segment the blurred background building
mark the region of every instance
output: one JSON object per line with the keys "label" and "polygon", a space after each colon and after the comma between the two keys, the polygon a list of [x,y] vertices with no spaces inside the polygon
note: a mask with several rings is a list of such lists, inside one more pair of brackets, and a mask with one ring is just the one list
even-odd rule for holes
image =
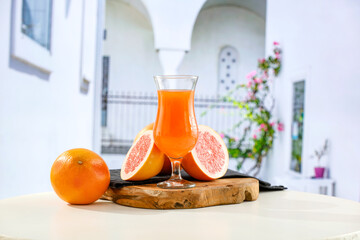
{"label": "blurred background building", "polygon": [[[276,99],[275,115],[285,124],[285,131],[279,134],[272,151],[261,172],[261,177],[273,183],[287,185],[290,189],[335,195],[339,197],[360,201],[360,160],[357,154],[358,137],[360,133],[360,81],[356,79],[360,74],[359,56],[360,52],[360,2],[355,0],[306,1],[270,0],[79,0],[7,0],[0,3],[0,71],[2,75],[0,82],[0,198],[51,190],[49,175],[52,163],[60,153],[70,148],[81,147],[92,149],[103,156],[110,168],[120,168],[123,158],[137,132],[155,119],[157,103],[152,75],[163,74],[192,74],[199,75],[195,105],[198,122],[235,136],[242,133],[231,128],[239,119],[235,106],[217,100],[239,84],[245,83],[247,73],[256,69],[258,59],[271,54],[274,40],[280,42],[282,50],[282,69],[278,78],[274,80],[272,92]],[[310,156],[324,143],[325,139],[329,139],[329,151],[322,163],[327,167],[326,179],[316,180],[312,179],[317,161]],[[292,153],[295,143],[301,146],[300,163],[294,165]],[[296,113],[301,113],[302,120],[295,119]],[[202,116],[211,106],[215,108]],[[301,122],[301,130],[295,127]],[[236,168],[232,161],[231,168]]]}

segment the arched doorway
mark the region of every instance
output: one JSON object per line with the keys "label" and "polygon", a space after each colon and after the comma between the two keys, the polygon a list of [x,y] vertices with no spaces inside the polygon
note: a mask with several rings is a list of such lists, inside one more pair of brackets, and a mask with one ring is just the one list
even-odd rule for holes
{"label": "arched doorway", "polygon": [[102,71],[101,128],[100,132],[101,144],[101,153],[110,166],[112,162],[119,164],[120,157],[119,154],[125,154],[131,145],[134,137],[142,128],[155,118],[156,110],[156,104],[154,105],[152,100],[157,92],[153,91],[155,87],[152,76],[162,72],[158,56],[154,48],[154,35],[152,26],[145,8],[140,0],[107,0],[105,4],[104,19],[104,32],[102,44],[103,48],[102,55]]}
{"label": "arched doorway", "polygon": [[[188,73],[195,73],[200,76],[197,91],[199,93],[213,95],[226,92],[226,87],[230,90],[237,84],[244,83],[246,80],[245,76],[249,72],[256,69],[257,65],[257,60],[265,55],[265,19],[257,12],[250,10],[242,5],[242,0],[235,1],[207,1],[200,12],[196,21],[193,31],[191,49],[185,57],[178,71],[183,74]],[[219,63],[219,54],[225,46],[230,46],[237,51],[238,59],[236,64],[237,68],[235,79],[230,79],[230,83],[223,89],[219,88],[219,81],[223,80],[218,78],[222,75],[221,63]],[[266,7],[266,1],[256,1],[260,7]],[[231,85],[231,81],[236,79],[235,84]]]}

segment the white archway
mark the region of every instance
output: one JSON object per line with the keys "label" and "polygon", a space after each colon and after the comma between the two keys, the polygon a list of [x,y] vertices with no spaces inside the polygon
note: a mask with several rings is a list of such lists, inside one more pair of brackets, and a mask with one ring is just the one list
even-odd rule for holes
{"label": "white archway", "polygon": [[[197,92],[203,94],[209,94],[213,95],[226,92],[226,86],[230,90],[237,84],[245,83],[247,74],[256,69],[257,65],[258,59],[264,57],[265,53],[265,20],[252,11],[238,6],[230,5],[219,5],[203,8],[199,14],[195,24],[192,36],[192,49],[185,57],[179,68],[179,73],[183,74],[192,73],[197,73],[200,77],[197,86]],[[225,46],[232,46],[238,53],[238,57],[236,61],[237,66],[236,71],[224,71],[219,63],[219,54]],[[224,74],[230,74],[230,77],[235,76],[232,80],[231,78],[223,90],[219,85],[219,77]],[[223,79],[225,84],[226,79]]]}

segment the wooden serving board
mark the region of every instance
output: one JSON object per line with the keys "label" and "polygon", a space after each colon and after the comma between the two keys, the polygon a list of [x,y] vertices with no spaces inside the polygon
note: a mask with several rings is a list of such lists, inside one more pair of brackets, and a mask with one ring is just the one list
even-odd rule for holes
{"label": "wooden serving board", "polygon": [[173,189],[175,190],[157,188],[156,184],[149,184],[133,186],[127,186],[115,189],[110,187],[105,193],[102,198],[112,201],[118,204],[132,207],[154,209],[183,209],[198,208],[219,205],[240,203],[244,201],[253,201],[257,199],[259,194],[259,185],[258,180],[251,178],[225,178],[207,182],[193,181],[197,184],[194,188],[186,189]]}

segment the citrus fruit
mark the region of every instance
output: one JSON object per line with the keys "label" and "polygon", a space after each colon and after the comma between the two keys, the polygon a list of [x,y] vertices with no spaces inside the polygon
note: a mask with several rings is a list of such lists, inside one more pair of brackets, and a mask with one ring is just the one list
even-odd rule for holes
{"label": "citrus fruit", "polygon": [[134,140],[134,143],[145,131],[149,130],[153,130],[154,125],[154,121],[153,123],[151,123],[144,127],[136,136]]}
{"label": "citrus fruit", "polygon": [[229,161],[229,157],[227,148],[224,142],[218,133],[214,130],[207,126],[199,125],[199,131],[198,140],[193,150],[185,156],[182,162],[182,165],[186,172],[193,177],[199,180],[213,180],[224,176],[227,170]]}
{"label": "citrus fruit", "polygon": [[104,160],[97,154],[87,149],[79,148],[66,151],[59,156],[52,165],[50,177],[52,186],[58,196],[65,201],[71,204],[89,204],[99,199],[109,186],[110,180],[110,172]]}
{"label": "citrus fruit", "polygon": [[[168,157],[165,154],[164,164],[162,169],[159,174],[160,175],[170,175],[172,171],[171,170],[171,163]],[[144,127],[136,136],[134,142],[146,131],[149,130],[153,130],[154,124],[154,122],[153,122]]]}
{"label": "citrus fruit", "polygon": [[153,134],[153,130],[147,130],[139,136],[139,137],[134,143],[128,152],[123,163],[121,170],[121,177],[123,180],[138,181],[145,180],[157,175],[162,169],[164,163],[165,155],[159,150],[155,144]]}

